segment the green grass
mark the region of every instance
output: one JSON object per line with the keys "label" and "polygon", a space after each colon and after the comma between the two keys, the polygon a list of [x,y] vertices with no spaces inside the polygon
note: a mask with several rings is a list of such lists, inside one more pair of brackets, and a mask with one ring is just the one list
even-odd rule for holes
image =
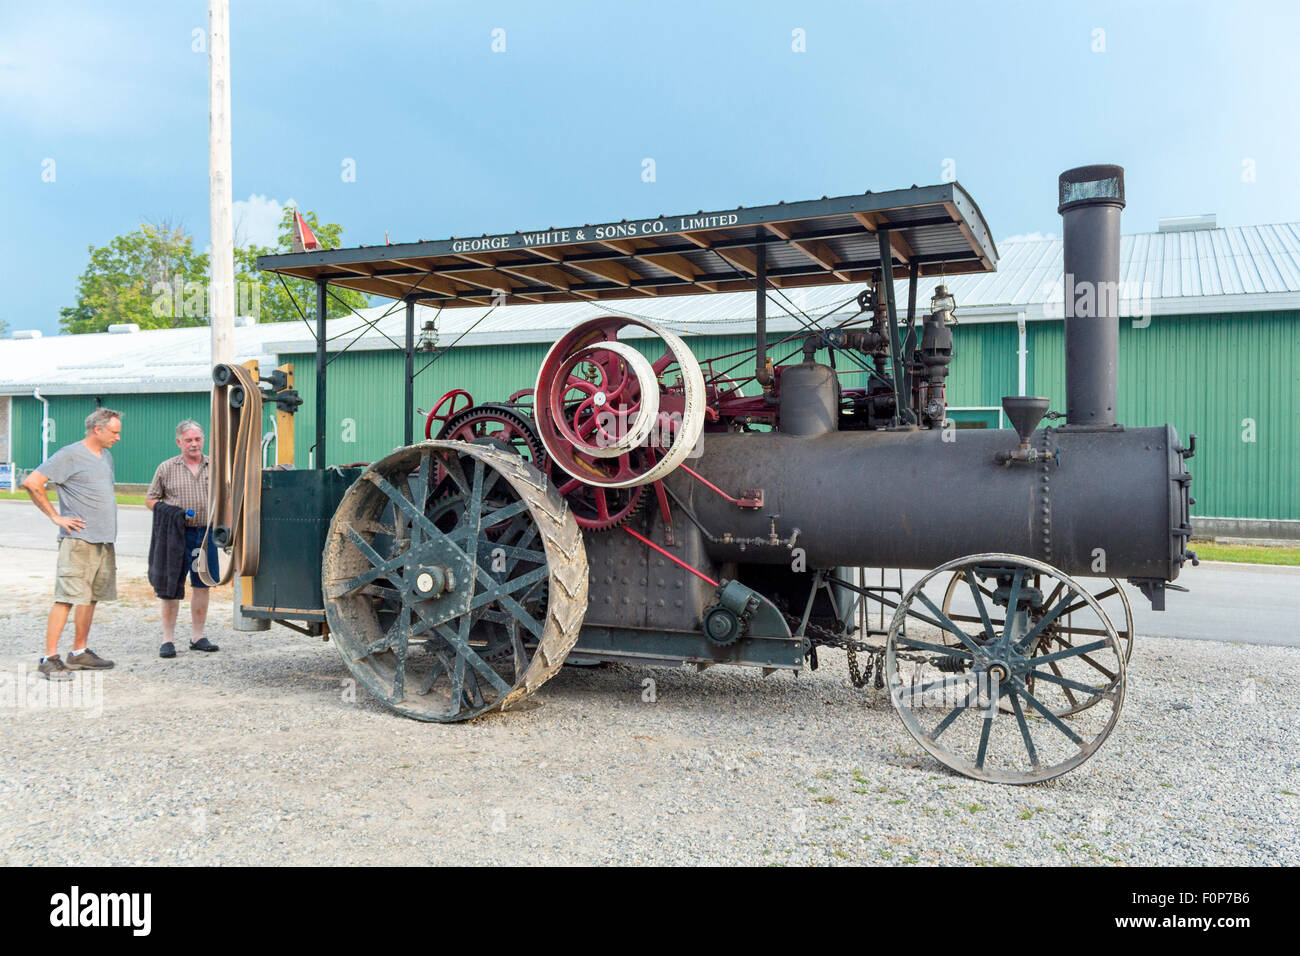
{"label": "green grass", "polygon": [[[142,494],[125,494],[119,493],[115,495],[118,505],[144,505],[146,497]],[[16,492],[0,491],[0,500],[17,500],[26,501],[30,500],[27,492],[23,491]],[[49,492],[48,496],[51,501],[57,501],[57,493]]]}
{"label": "green grass", "polygon": [[1271,547],[1255,545],[1230,545],[1195,540],[1189,545],[1201,560],[1293,566],[1300,566],[1300,547]]}

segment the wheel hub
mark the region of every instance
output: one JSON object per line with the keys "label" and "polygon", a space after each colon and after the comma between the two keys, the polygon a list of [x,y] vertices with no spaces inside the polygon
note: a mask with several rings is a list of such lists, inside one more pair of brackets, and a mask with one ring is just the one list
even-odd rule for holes
{"label": "wheel hub", "polygon": [[424,599],[430,599],[455,589],[455,577],[453,571],[449,568],[434,565],[420,569],[416,574],[414,588],[417,595]]}

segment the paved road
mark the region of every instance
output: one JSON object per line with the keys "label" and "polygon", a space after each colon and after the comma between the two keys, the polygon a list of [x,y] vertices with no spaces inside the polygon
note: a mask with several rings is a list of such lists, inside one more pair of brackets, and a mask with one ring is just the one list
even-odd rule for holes
{"label": "paved road", "polygon": [[[57,528],[28,501],[0,500],[0,547],[57,550]],[[118,538],[115,546],[119,555],[147,557],[151,533],[152,513],[142,506],[127,506],[118,508]]]}
{"label": "paved road", "polygon": [[[1187,567],[1177,582],[1190,588],[1190,593],[1168,592],[1166,612],[1153,612],[1138,590],[1128,587],[1137,634],[1190,639],[1227,641],[1300,647],[1300,568],[1204,562],[1198,568]],[[56,530],[30,503],[0,501],[0,547],[56,549]],[[118,552],[123,555],[147,557],[152,515],[142,507],[120,507]],[[921,575],[917,572],[904,572],[904,583],[909,586]],[[1101,583],[1094,591],[1105,589]]]}

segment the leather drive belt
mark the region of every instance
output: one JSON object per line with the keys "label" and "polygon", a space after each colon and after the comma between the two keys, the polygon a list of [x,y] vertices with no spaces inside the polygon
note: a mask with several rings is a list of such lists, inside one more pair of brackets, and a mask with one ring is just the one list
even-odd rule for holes
{"label": "leather drive belt", "polygon": [[[261,440],[263,401],[257,378],[249,368],[233,364],[215,366],[211,410],[209,517],[197,563],[200,579],[209,587],[228,583],[235,574],[250,576],[257,574],[260,548],[261,496]],[[215,527],[225,529],[227,540],[216,543],[230,549],[231,561],[218,581],[207,566],[207,548]]]}

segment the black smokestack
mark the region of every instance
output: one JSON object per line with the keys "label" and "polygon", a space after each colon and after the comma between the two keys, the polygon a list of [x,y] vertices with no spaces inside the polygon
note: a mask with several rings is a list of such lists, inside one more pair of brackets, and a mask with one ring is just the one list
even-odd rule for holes
{"label": "black smokestack", "polygon": [[1125,204],[1123,168],[1115,165],[1091,165],[1068,170],[1059,176],[1059,212],[1063,218],[1067,419],[1069,426],[1109,427],[1117,423],[1119,261],[1121,212]]}

